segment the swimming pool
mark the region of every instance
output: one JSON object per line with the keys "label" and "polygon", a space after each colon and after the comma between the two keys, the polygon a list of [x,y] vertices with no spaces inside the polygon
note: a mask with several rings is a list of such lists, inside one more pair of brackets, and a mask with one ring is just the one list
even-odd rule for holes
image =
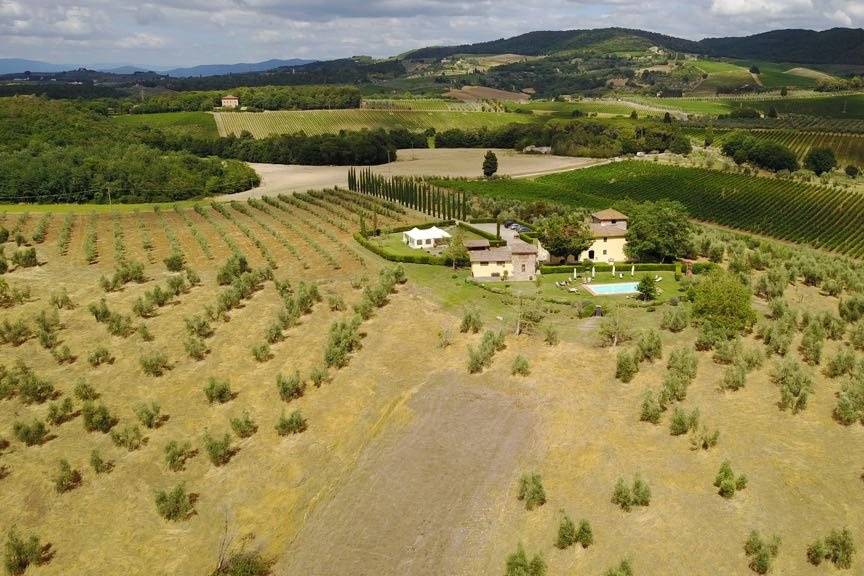
{"label": "swimming pool", "polygon": [[633,294],[638,292],[637,287],[639,282],[625,282],[623,283],[599,284],[588,284],[584,285],[585,289],[594,295],[620,295]]}

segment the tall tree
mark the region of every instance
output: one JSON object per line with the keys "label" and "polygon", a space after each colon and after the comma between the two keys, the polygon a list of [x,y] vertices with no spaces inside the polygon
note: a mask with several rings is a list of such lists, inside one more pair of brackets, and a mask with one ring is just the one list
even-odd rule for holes
{"label": "tall tree", "polygon": [[483,173],[486,178],[490,178],[496,174],[498,170],[498,162],[497,155],[490,150],[486,154],[484,158],[482,169],[483,169]]}
{"label": "tall tree", "polygon": [[836,167],[837,163],[835,155],[831,148],[814,148],[808,153],[805,159],[805,166],[818,175],[831,171]]}
{"label": "tall tree", "polygon": [[593,242],[593,236],[587,221],[586,214],[581,211],[571,211],[564,214],[557,214],[549,216],[539,221],[536,225],[536,229],[539,239],[545,248],[554,256],[565,259],[571,255],[578,258],[581,253],[590,247]]}
{"label": "tall tree", "polygon": [[632,203],[622,208],[629,218],[626,247],[625,252],[630,260],[654,262],[677,260],[687,254],[692,244],[692,228],[686,210],[682,204],[668,200],[660,200],[656,202]]}

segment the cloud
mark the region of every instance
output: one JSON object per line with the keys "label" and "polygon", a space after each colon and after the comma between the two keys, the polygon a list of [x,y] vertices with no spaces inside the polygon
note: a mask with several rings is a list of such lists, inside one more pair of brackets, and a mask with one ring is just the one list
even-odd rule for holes
{"label": "cloud", "polygon": [[155,35],[147,33],[137,33],[133,35],[125,38],[120,39],[116,42],[116,46],[123,49],[136,48],[154,49],[161,48],[169,44],[165,38]]}
{"label": "cloud", "polygon": [[864,24],[864,0],[193,0],[0,0],[0,57],[26,57],[53,61],[89,63],[109,60],[141,65],[184,65],[304,56],[322,59],[364,54],[384,57],[427,45],[457,44],[496,39],[531,31],[615,26],[641,28],[691,39],[755,33],[774,27],[801,27],[821,29],[839,25],[854,26]]}

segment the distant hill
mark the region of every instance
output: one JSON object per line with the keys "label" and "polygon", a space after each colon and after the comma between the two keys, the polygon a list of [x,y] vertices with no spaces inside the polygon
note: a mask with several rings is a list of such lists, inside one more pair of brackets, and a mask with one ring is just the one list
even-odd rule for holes
{"label": "distant hill", "polygon": [[60,72],[77,68],[77,66],[47,63],[42,61],[13,58],[0,58],[0,74],[13,74],[22,73],[26,71],[44,73]]}
{"label": "distant hill", "polygon": [[241,74],[259,72],[263,72],[279,68],[308,65],[316,60],[294,59],[283,60],[277,59],[271,59],[266,61],[254,63],[221,64],[203,65],[185,68],[177,68],[169,70],[165,72],[169,76],[181,78],[188,77],[194,77],[215,76],[233,74]]}
{"label": "distant hill", "polygon": [[644,50],[651,46],[658,46],[668,50],[722,57],[815,64],[839,64],[864,65],[864,29],[837,28],[821,32],[794,29],[773,31],[745,37],[709,38],[697,42],[646,31],[620,28],[605,29],[558,31],[536,31],[509,38],[471,44],[422,48],[404,54],[403,58],[409,60],[442,59],[458,54],[499,54],[510,53],[531,56],[541,56],[572,52],[583,52],[603,54]]}
{"label": "distant hill", "polygon": [[835,28],[820,32],[799,29],[777,30],[741,38],[708,38],[699,42],[708,55],[717,56],[815,64],[833,64],[864,65],[864,29]]}

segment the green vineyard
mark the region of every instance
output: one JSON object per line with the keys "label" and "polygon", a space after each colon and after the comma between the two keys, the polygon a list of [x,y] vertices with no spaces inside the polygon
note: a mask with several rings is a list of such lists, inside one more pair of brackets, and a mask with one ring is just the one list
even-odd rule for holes
{"label": "green vineyard", "polygon": [[817,132],[806,132],[787,130],[756,130],[748,132],[750,135],[761,140],[769,140],[787,146],[802,160],[812,148],[828,148],[834,151],[840,166],[852,165],[861,166],[864,162],[864,135],[856,134],[837,134]]}
{"label": "green vineyard", "polygon": [[352,131],[380,129],[406,129],[413,132],[421,132],[431,127],[439,131],[457,128],[471,130],[486,127],[492,128],[514,123],[527,123],[533,121],[531,115],[497,112],[479,112],[350,109],[346,110],[285,111],[257,113],[246,112],[214,114],[220,135],[225,136],[247,131],[257,138],[278,134],[288,134],[303,132],[309,135],[337,133],[343,130]]}
{"label": "green vineyard", "polygon": [[826,188],[792,181],[754,177],[696,168],[684,168],[639,161],[626,161],[541,177],[533,180],[465,181],[448,181],[441,184],[451,188],[473,193],[522,200],[546,200],[592,209],[603,209],[623,200],[648,201],[666,198],[683,203],[694,218],[750,232],[801,243],[857,257],[864,257],[864,195],[844,190]]}

